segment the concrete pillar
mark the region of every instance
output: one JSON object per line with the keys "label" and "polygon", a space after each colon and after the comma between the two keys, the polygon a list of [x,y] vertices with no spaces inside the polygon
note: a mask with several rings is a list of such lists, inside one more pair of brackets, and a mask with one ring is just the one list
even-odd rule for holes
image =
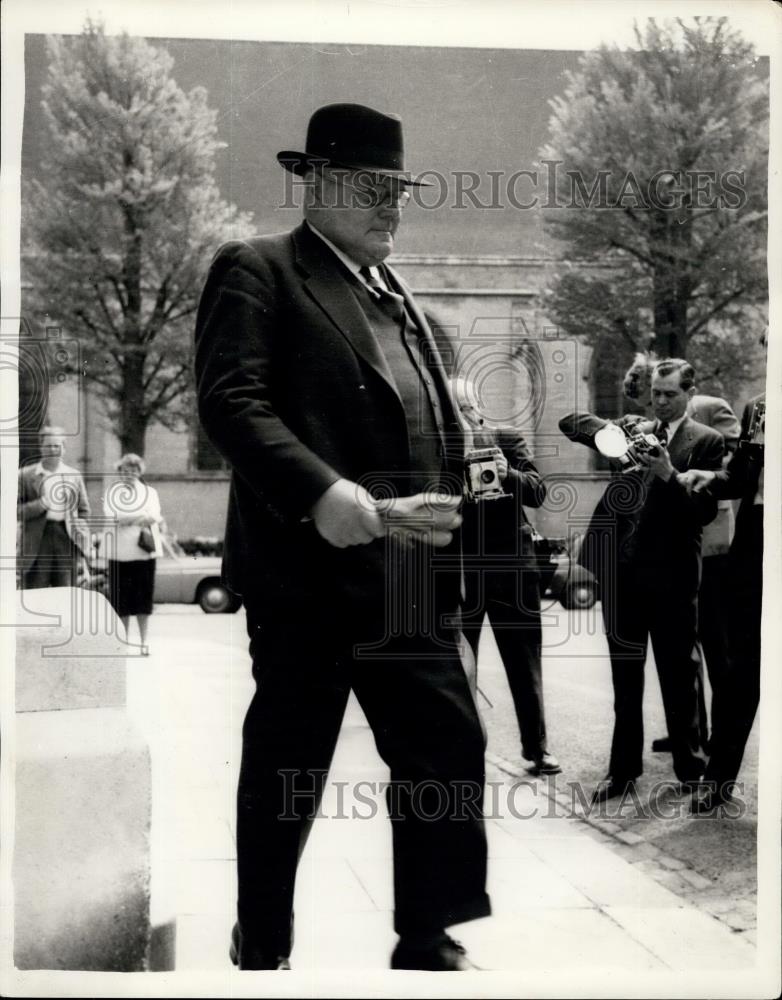
{"label": "concrete pillar", "polygon": [[55,588],[18,592],[17,617],[16,695],[15,838],[13,876],[15,914],[14,953],[16,968],[110,971],[139,971],[147,968],[150,939],[150,760],[148,747],[132,726],[125,710],[126,653],[121,626],[103,595],[76,588]]}

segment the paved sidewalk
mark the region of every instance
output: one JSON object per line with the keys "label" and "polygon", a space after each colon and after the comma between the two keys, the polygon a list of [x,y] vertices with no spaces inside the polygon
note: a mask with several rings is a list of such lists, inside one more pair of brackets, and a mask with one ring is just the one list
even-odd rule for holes
{"label": "paved sidewalk", "polygon": [[[693,907],[616,853],[582,822],[561,815],[538,780],[519,782],[490,763],[487,825],[490,849],[489,887],[495,915],[451,930],[482,969],[514,973],[521,977],[575,973],[587,995],[610,995],[612,977],[750,972],[756,960],[756,948],[717,920]],[[235,883],[234,794],[241,722],[251,691],[241,616],[219,616],[230,637],[213,639],[205,632],[204,616],[165,620],[157,615],[150,659],[133,661],[129,682],[129,707],[150,740],[153,758],[153,917],[158,921],[177,915],[177,971],[230,973],[227,946],[234,917]],[[301,865],[296,896],[296,941],[291,963],[298,972],[385,970],[393,947],[391,837],[380,785],[388,776],[358,705],[351,699],[323,805]]]}

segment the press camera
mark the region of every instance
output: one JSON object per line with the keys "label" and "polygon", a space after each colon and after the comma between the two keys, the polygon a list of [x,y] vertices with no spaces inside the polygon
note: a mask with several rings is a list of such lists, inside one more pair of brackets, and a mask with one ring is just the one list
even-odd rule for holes
{"label": "press camera", "polygon": [[765,437],[765,399],[754,401],[750,419],[746,439],[748,444],[758,446],[763,446]]}
{"label": "press camera", "polygon": [[502,456],[502,450],[495,447],[468,449],[465,458],[465,493],[468,500],[475,502],[509,496],[502,488],[498,467],[497,458]]}
{"label": "press camera", "polygon": [[630,427],[624,427],[615,423],[608,423],[595,434],[595,446],[605,456],[616,460],[620,463],[622,472],[636,472],[647,467],[640,461],[641,456],[657,456],[664,447],[654,434],[637,430],[637,424]]}

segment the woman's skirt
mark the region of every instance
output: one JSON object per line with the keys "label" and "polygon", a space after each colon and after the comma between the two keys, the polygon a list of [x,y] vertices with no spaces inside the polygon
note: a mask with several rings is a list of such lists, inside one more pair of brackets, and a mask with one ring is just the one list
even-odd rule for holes
{"label": "woman's skirt", "polygon": [[154,580],[156,560],[151,559],[126,561],[108,560],[108,597],[117,614],[121,617],[152,614],[153,600]]}

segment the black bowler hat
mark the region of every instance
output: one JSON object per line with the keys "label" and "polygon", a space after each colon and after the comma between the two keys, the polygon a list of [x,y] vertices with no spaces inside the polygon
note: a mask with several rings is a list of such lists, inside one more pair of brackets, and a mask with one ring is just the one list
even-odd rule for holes
{"label": "black bowler hat", "polygon": [[404,155],[401,119],[395,115],[388,115],[362,105],[341,103],[323,106],[312,114],[308,127],[305,152],[286,150],[277,153],[277,159],[284,168],[301,176],[310,165],[327,165],[371,172],[405,180],[410,184],[419,185],[425,183],[413,179],[404,168]]}

